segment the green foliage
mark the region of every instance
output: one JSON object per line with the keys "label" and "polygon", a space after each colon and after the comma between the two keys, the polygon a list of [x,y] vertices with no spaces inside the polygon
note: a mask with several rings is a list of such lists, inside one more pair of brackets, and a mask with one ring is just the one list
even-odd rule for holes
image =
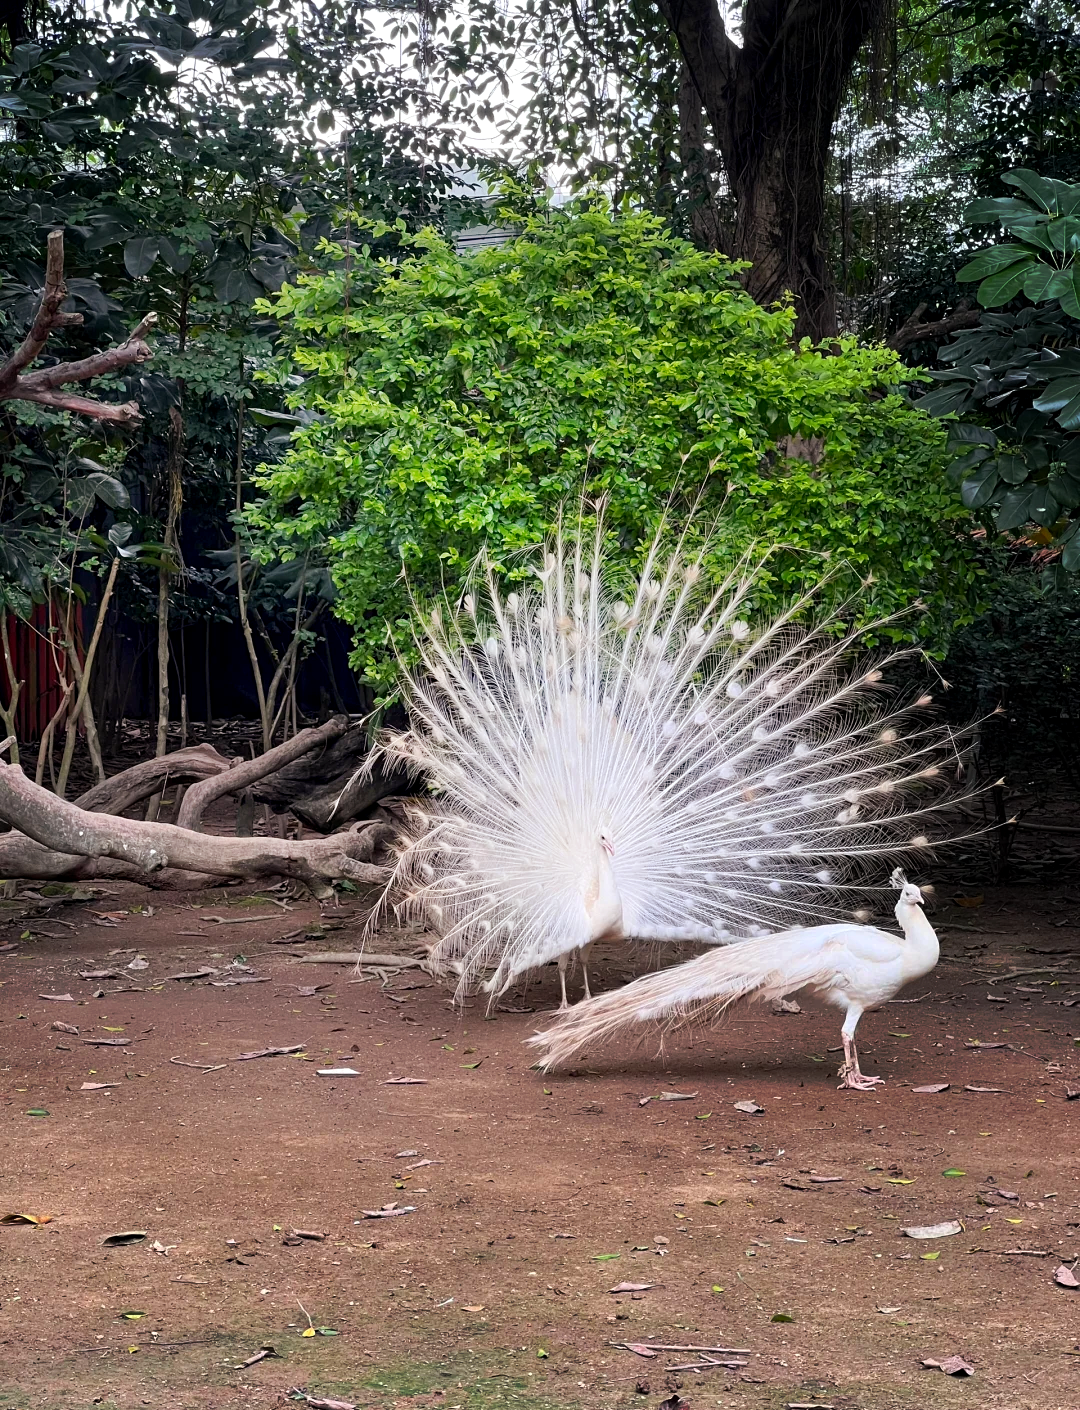
{"label": "green foliage", "polygon": [[[386,633],[400,650],[406,641],[411,597],[459,591],[482,543],[509,578],[523,573],[519,551],[540,541],[563,505],[576,506],[581,495],[609,497],[608,524],[631,558],[669,505],[678,524],[700,500],[694,523],[717,521],[720,558],[755,542],[776,548],[767,582],[773,599],[823,577],[830,562],[845,561],[874,582],[864,608],[879,615],[924,597],[931,609],[924,628],[932,641],[973,608],[973,573],[960,510],[942,477],[945,433],[891,388],[906,373],[892,353],[845,340],[836,356],[791,343],[792,310],[761,308],[740,291],[728,260],[696,250],[646,214],[613,216],[594,200],[560,212],[516,213],[521,235],[504,245],[463,257],[430,232],[413,240],[411,256],[393,264],[369,251],[284,287],[266,307],[282,325],[292,355],[278,375],[304,379],[288,400],[305,418],[284,458],[260,476],[266,497],[249,516],[268,554],[313,551],[329,560],[340,596],[336,609],[355,628],[355,662],[369,680],[386,685],[394,673]],[[790,457],[790,437],[825,449],[819,463]],[[826,593],[835,599],[852,588],[840,574]]]}
{"label": "green foliage", "polygon": [[1041,551],[1008,554],[997,545],[987,551],[983,583],[986,611],[954,636],[943,670],[952,687],[949,698],[950,715],[959,723],[984,718],[980,748],[987,767],[1025,785],[1034,771],[1053,786],[1060,786],[1062,772],[1075,784],[1080,783],[1080,588],[1073,577],[1049,595],[1041,590],[1036,560]]}
{"label": "green foliage", "polygon": [[1080,184],[1073,185],[1022,169],[1001,178],[1026,196],[979,199],[964,213],[971,223],[999,221],[1014,239],[984,249],[958,271],[958,280],[978,283],[977,300],[989,310],[1024,297],[1032,302],[1017,312],[985,313],[978,327],[961,333],[937,355],[946,368],[929,374],[939,384],[918,403],[934,415],[963,417],[949,425],[950,447],[956,453],[948,471],[968,508],[992,510],[994,526],[1003,533],[1036,525],[1038,541],[1060,545],[1060,567],[1068,572],[1080,568],[1080,348],[1076,345],[1080,315]]}
{"label": "green foliage", "polygon": [[[64,227],[69,310],[83,314],[83,326],[51,337],[44,359],[76,359],[122,338],[149,309],[159,314],[152,362],[92,390],[99,397],[138,401],[146,418],[134,430],[87,426],[82,418],[5,403],[0,414],[0,592],[11,607],[24,607],[70,573],[72,557],[86,567],[85,533],[75,554],[66,489],[40,496],[39,483],[69,486],[86,457],[107,462],[133,502],[125,515],[139,539],[161,539],[168,501],[170,442],[180,444],[183,506],[178,532],[185,564],[170,606],[173,620],[226,617],[236,609],[203,555],[232,541],[231,513],[248,464],[273,456],[281,430],[244,416],[253,371],[267,364],[274,328],[252,305],[299,268],[316,268],[318,242],[328,234],[348,236],[350,208],[414,226],[454,219],[466,206],[447,195],[452,169],[468,161],[459,139],[483,104],[470,89],[427,82],[428,68],[462,66],[460,47],[431,10],[422,17],[406,3],[387,14],[340,0],[138,0],[34,9],[35,35],[0,47],[0,359],[21,339],[41,293],[46,232]],[[143,555],[148,571],[125,572],[118,590],[125,627],[147,621],[158,612],[157,568]],[[272,572],[260,574],[257,608],[285,634],[291,629],[291,605]],[[107,537],[118,507],[101,495],[78,524]]]}

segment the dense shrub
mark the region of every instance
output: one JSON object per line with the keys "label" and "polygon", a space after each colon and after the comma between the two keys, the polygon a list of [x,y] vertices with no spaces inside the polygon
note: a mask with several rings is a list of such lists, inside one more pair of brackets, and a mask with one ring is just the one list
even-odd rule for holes
{"label": "dense shrub", "polygon": [[[338,610],[356,632],[355,663],[370,680],[387,682],[393,673],[386,634],[404,642],[411,596],[457,590],[482,543],[510,575],[525,571],[517,551],[540,540],[562,504],[600,493],[609,497],[608,524],[632,557],[669,504],[676,524],[701,500],[694,523],[718,523],[718,559],[756,542],[774,548],[763,597],[775,597],[816,581],[841,560],[871,582],[860,610],[882,615],[922,597],[931,611],[896,628],[937,642],[972,611],[977,576],[967,537],[967,514],[943,480],[945,429],[909,405],[894,384],[910,375],[891,352],[846,340],[833,353],[793,344],[790,308],[762,309],[740,290],[731,263],[671,236],[657,220],[641,214],[612,216],[596,202],[522,218],[517,239],[465,256],[432,235],[420,236],[397,263],[361,253],[283,289],[268,305],[284,330],[289,352],[278,379],[299,381],[291,400],[303,422],[283,460],[262,474],[264,497],[251,516],[268,549],[287,554],[312,547],[328,555],[339,593]],[[851,593],[852,575],[840,571],[825,596]]]}

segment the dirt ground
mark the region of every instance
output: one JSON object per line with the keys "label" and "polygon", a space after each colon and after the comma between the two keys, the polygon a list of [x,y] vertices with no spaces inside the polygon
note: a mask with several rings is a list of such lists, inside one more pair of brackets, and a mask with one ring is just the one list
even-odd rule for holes
{"label": "dirt ground", "polygon": [[[50,1215],[49,1223],[0,1226],[0,1407],[273,1407],[296,1390],[385,1410],[656,1406],[676,1389],[693,1409],[805,1405],[863,1410],[962,1405],[988,1410],[1075,1410],[1080,1403],[1080,1293],[1054,1284],[1054,1269],[1080,1256],[1080,1100],[1080,965],[1077,898],[1036,887],[986,890],[980,906],[938,899],[943,961],[929,980],[861,1025],[863,1067],[889,1080],[874,1094],[836,1090],[839,1014],[742,1010],[711,1036],[595,1051],[574,1074],[540,1078],[522,1046],[558,995],[554,968],[493,1013],[454,1011],[443,986],[418,969],[359,982],[350,966],[304,963],[305,952],[356,949],[365,907],[356,895],[336,909],[253,888],[176,896],[119,884],[56,898],[26,886],[0,905],[0,1213]],[[615,1344],[651,1340],[680,1347],[746,1348],[741,1368],[677,1371],[703,1354],[679,1349],[644,1357]],[[651,956],[612,946],[594,975],[602,989],[648,966]],[[956,1219],[961,1234],[916,1242],[900,1230]],[[960,1354],[976,1368],[959,1381],[919,1363]],[[387,932],[377,948],[408,954],[416,938]],[[301,1053],[236,1061],[244,1052],[303,1044]],[[146,1239],[106,1248],[105,1237],[134,1229]],[[373,1220],[362,1213],[395,1203],[411,1212]],[[346,1064],[360,1076],[321,1077],[318,1068]],[[206,967],[219,971],[198,980],[169,977]],[[912,1087],[946,1082],[948,1091],[918,1094]],[[94,1046],[85,1039],[131,1039],[125,1046]],[[277,1354],[242,1366],[265,1345]],[[217,987],[227,977],[268,980]]]}

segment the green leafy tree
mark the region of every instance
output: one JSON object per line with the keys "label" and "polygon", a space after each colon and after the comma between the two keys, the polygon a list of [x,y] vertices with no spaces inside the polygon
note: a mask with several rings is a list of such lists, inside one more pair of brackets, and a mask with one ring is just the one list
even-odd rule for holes
{"label": "green leafy tree", "polygon": [[[204,552],[233,542],[231,517],[250,465],[273,454],[275,429],[246,414],[253,371],[268,363],[275,329],[253,306],[298,269],[317,267],[317,242],[331,233],[348,240],[352,208],[405,226],[449,222],[467,206],[448,194],[454,171],[468,160],[461,138],[482,106],[473,86],[446,81],[468,58],[434,9],[270,0],[143,0],[131,5],[108,2],[89,11],[10,5],[0,18],[0,365],[35,313],[45,281],[43,253],[49,229],[65,230],[67,300],[64,309],[82,315],[82,325],[51,339],[47,358],[82,359],[123,337],[148,311],[158,315],[153,362],[96,388],[106,400],[137,402],[143,421],[134,427],[87,427],[63,412],[0,414],[0,499],[20,511],[5,527],[0,573],[18,598],[18,561],[48,529],[51,510],[31,492],[41,473],[62,479],[77,458],[107,462],[126,484],[139,535],[166,544],[158,568],[125,574],[119,585],[125,624],[145,632],[157,621],[161,706],[166,712],[170,631],[180,625],[237,614],[201,563]],[[290,602],[267,603],[272,577],[264,574],[261,607],[271,637],[291,631]],[[110,507],[98,505],[95,526],[107,532]]]}
{"label": "green leafy tree", "polygon": [[994,528],[1001,532],[1034,531],[1038,542],[1060,546],[1060,568],[1069,573],[1080,568],[1080,186],[1020,169],[1001,178],[1021,195],[977,200],[967,207],[966,218],[973,223],[1000,222],[1011,238],[984,249],[957,272],[958,281],[977,284],[976,298],[985,311],[978,326],[959,335],[937,355],[946,368],[930,373],[938,385],[919,402],[927,412],[957,418],[949,426],[950,444],[956,454],[948,470],[968,508],[992,512]]}
{"label": "green leafy tree", "polygon": [[[284,458],[260,476],[265,498],[249,514],[266,554],[315,553],[329,561],[338,592],[337,610],[355,629],[355,662],[369,680],[387,685],[395,671],[386,631],[399,649],[406,643],[411,597],[459,591],[482,543],[510,576],[522,573],[518,551],[540,540],[563,506],[595,494],[609,497],[608,523],[631,557],[669,505],[677,521],[697,502],[696,524],[717,520],[725,557],[755,542],[779,547],[771,562],[768,592],[775,598],[822,577],[841,560],[872,581],[864,610],[885,614],[922,596],[932,609],[925,631],[934,639],[972,610],[974,585],[962,511],[943,478],[944,430],[908,405],[892,386],[905,373],[894,354],[846,340],[835,357],[792,342],[792,308],[763,309],[738,288],[735,265],[671,235],[656,218],[642,214],[611,215],[599,201],[561,211],[504,212],[521,223],[519,237],[502,246],[462,256],[432,232],[413,238],[410,256],[392,263],[370,251],[284,286],[266,306],[283,329],[291,354],[275,376],[303,379],[288,401],[304,421]],[[841,573],[825,597],[851,591]]]}

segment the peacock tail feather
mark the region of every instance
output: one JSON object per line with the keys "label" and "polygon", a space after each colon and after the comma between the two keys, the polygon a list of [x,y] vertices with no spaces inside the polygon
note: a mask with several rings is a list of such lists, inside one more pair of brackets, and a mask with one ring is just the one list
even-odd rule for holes
{"label": "peacock tail feather", "polygon": [[381,735],[378,752],[428,782],[430,796],[412,808],[386,900],[439,936],[431,960],[459,975],[462,993],[493,969],[487,988],[498,996],[522,973],[590,941],[585,895],[599,835],[608,835],[627,937],[721,943],[811,923],[863,917],[865,877],[930,845],[926,821],[942,807],[943,764],[960,757],[951,732],[925,718],[929,697],[891,698],[882,674],[904,649],[867,662],[866,629],[843,624],[840,612],[807,627],[808,597],[765,622],[747,610],[761,564],[745,556],[718,587],[704,572],[705,549],[664,551],[658,536],[631,590],[621,592],[600,518],[557,533],[526,586],[503,594],[492,564],[480,560],[473,593],[417,615],[414,630],[420,668],[403,676],[411,728]]}

